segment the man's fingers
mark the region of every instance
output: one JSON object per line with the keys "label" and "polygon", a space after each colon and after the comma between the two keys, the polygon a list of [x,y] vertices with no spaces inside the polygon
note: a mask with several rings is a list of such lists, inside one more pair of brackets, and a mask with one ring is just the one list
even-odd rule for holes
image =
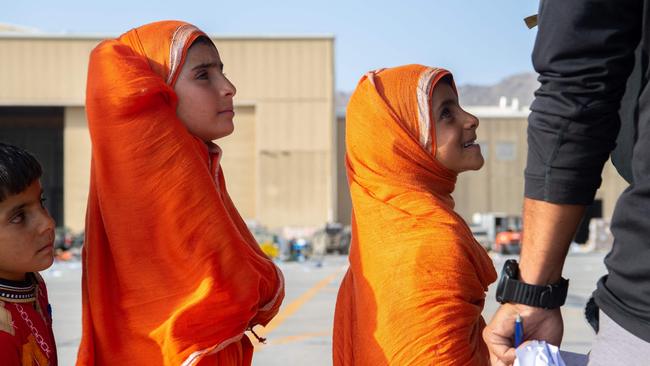
{"label": "man's fingers", "polygon": [[505,364],[496,357],[494,355],[490,354],[490,365],[493,366],[506,366]]}
{"label": "man's fingers", "polygon": [[510,347],[508,350],[505,354],[503,360],[509,364],[509,365],[514,363],[516,357],[515,348]]}
{"label": "man's fingers", "polygon": [[515,319],[518,313],[515,307],[509,304],[505,304],[500,307],[494,315],[491,321],[484,330],[483,336],[491,355],[491,363],[494,365],[513,365],[515,358],[515,350],[513,346],[514,340],[513,341],[514,333]]}
{"label": "man's fingers", "polygon": [[486,342],[488,346],[490,353],[496,357],[499,361],[504,362],[505,366],[513,363],[515,358],[515,350],[512,345],[512,340],[508,337],[504,337],[497,333],[492,329],[486,327],[485,338]]}
{"label": "man's fingers", "polygon": [[513,337],[514,333],[516,314],[515,312],[505,311],[500,314],[497,322],[496,315],[494,320],[490,323],[493,333],[497,334],[503,337]]}
{"label": "man's fingers", "polygon": [[490,354],[490,365],[493,366],[510,366],[510,365],[501,360],[495,355],[491,353]]}

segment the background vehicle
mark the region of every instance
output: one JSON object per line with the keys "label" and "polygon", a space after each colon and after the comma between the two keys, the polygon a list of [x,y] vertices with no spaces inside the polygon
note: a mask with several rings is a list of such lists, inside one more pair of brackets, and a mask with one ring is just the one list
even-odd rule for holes
{"label": "background vehicle", "polygon": [[274,260],[279,258],[281,253],[280,248],[279,236],[271,232],[265,227],[254,221],[248,221],[247,225],[261,249],[268,257]]}
{"label": "background vehicle", "polygon": [[521,245],[521,231],[514,231],[511,229],[507,229],[506,231],[502,231],[497,233],[494,244],[492,248],[493,251],[503,254],[520,254]]}
{"label": "background vehicle", "polygon": [[55,229],[55,233],[54,248],[57,249],[66,250],[70,249],[73,245],[74,235],[68,228],[58,227]]}
{"label": "background vehicle", "polygon": [[351,240],[351,228],[340,223],[327,223],[324,228],[321,229],[314,233],[314,251],[320,254],[331,254],[336,252],[342,254],[348,254]]}
{"label": "background vehicle", "polygon": [[477,213],[473,215],[472,221],[470,227],[475,238],[484,248],[498,252],[502,254],[518,254],[520,250],[522,223],[521,217],[516,215],[508,215],[504,213],[492,213]]}

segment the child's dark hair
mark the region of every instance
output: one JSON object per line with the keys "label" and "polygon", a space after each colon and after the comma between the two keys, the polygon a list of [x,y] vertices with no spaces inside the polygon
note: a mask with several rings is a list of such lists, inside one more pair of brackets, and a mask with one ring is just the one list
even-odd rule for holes
{"label": "child's dark hair", "polygon": [[192,43],[190,47],[195,46],[193,45],[201,44],[210,45],[216,48],[216,46],[210,38],[206,36],[200,35],[202,36],[197,37]]}
{"label": "child's dark hair", "polygon": [[42,168],[39,162],[28,152],[18,147],[0,142],[0,202],[5,200],[9,196],[21,193],[30,185],[42,176]]}

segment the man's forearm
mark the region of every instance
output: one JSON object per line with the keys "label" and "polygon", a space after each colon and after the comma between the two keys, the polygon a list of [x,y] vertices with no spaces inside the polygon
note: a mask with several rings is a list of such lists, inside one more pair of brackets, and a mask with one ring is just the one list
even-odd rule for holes
{"label": "man's forearm", "polygon": [[568,249],[585,210],[585,205],[573,205],[557,204],[526,198],[524,202],[523,221],[524,226],[520,264],[520,278],[524,283],[543,285],[557,282],[561,276],[563,266]]}

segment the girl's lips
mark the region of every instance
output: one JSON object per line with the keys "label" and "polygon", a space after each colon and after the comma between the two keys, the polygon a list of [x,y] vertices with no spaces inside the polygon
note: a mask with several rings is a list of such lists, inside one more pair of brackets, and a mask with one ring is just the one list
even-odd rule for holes
{"label": "girl's lips", "polygon": [[48,244],[44,246],[38,250],[39,253],[43,251],[49,250],[53,250],[53,243],[48,243]]}

